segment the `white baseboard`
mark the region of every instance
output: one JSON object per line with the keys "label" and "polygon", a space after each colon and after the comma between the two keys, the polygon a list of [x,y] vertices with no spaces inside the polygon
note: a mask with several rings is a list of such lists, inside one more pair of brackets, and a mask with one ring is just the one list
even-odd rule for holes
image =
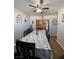
{"label": "white baseboard", "polygon": [[62,48],[63,49],[64,49],[63,45],[57,40],[56,40],[58,43]]}

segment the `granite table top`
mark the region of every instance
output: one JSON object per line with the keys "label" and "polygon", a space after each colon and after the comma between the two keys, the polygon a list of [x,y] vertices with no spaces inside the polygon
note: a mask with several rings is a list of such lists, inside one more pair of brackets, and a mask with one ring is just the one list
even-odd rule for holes
{"label": "granite table top", "polygon": [[44,30],[40,30],[38,31],[34,31],[29,34],[21,39],[20,40],[25,42],[34,43],[35,43],[35,55],[41,58],[42,59],[51,59],[51,50],[50,46],[48,42],[48,40],[46,36],[46,34]]}

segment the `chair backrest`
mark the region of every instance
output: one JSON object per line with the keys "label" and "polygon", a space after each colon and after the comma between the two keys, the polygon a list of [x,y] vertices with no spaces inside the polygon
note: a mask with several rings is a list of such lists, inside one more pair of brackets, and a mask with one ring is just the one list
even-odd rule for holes
{"label": "chair backrest", "polygon": [[33,31],[33,29],[31,28],[28,29],[23,32],[23,35],[24,37]]}
{"label": "chair backrest", "polygon": [[19,41],[17,38],[16,42],[16,46],[14,47],[15,49],[15,53],[20,56],[21,56],[21,53],[20,48],[18,44],[18,40]]}
{"label": "chair backrest", "polygon": [[18,39],[17,44],[20,48],[22,54],[25,59],[29,59],[30,55],[31,56],[35,57],[35,43],[31,43],[20,41]]}

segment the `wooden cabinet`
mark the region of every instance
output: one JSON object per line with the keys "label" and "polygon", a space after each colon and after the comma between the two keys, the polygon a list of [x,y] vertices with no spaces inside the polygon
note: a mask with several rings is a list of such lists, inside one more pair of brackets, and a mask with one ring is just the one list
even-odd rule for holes
{"label": "wooden cabinet", "polygon": [[43,29],[41,30],[46,29],[46,25],[44,21],[45,20],[36,20],[36,29]]}

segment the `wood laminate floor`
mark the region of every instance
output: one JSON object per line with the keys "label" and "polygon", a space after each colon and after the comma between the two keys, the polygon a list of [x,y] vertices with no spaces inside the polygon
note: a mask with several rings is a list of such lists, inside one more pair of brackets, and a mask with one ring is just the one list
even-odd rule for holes
{"label": "wood laminate floor", "polygon": [[57,42],[56,39],[57,41],[57,37],[56,36],[52,36],[51,38],[50,36],[49,42],[52,49],[53,59],[60,59],[58,58],[64,54],[64,51],[61,47]]}

